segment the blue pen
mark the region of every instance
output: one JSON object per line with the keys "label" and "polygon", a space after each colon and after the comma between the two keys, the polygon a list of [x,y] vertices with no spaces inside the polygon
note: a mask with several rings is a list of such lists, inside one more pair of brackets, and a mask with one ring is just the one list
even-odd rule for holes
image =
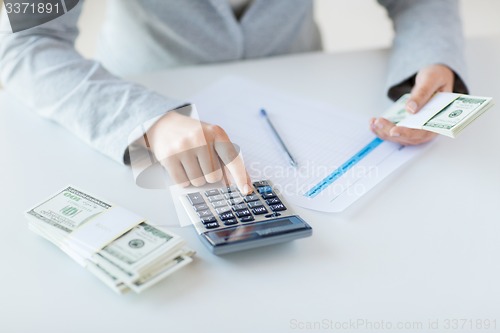
{"label": "blue pen", "polygon": [[297,163],[287,148],[284,142],[271,122],[269,118],[265,109],[261,109],[260,112],[261,117],[265,119],[265,120],[269,126],[273,134],[279,143],[281,147],[287,155],[289,162],[293,167],[297,167]]}

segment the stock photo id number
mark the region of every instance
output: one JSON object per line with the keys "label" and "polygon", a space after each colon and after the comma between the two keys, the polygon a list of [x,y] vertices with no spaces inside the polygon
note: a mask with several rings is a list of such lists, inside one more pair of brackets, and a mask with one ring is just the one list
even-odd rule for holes
{"label": "stock photo id number", "polygon": [[51,21],[73,9],[78,4],[79,0],[32,0],[30,1],[0,0],[0,5],[4,1],[5,11],[8,16],[12,32],[17,32],[29,29]]}

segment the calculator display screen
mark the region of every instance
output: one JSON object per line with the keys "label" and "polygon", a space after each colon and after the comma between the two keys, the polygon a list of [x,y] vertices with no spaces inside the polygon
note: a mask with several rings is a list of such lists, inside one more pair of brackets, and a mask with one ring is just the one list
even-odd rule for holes
{"label": "calculator display screen", "polygon": [[287,233],[302,229],[306,226],[301,220],[294,217],[289,217],[285,218],[281,218],[268,221],[244,225],[208,232],[204,234],[214,246],[230,243],[247,241],[265,238]]}

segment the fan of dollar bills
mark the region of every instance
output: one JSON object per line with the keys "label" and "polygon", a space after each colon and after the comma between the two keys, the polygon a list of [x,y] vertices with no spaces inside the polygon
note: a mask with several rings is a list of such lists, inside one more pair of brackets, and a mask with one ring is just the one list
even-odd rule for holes
{"label": "fan of dollar bills", "polygon": [[178,236],[160,227],[152,225],[145,221],[137,220],[138,222],[107,241],[105,246],[100,246],[96,249],[87,243],[78,242],[78,238],[72,236],[76,234],[85,235],[89,239],[94,241],[103,235],[106,237],[120,223],[115,221],[119,216],[121,221],[126,220],[126,214],[135,215],[120,208],[97,198],[73,187],[68,187],[26,213],[30,229],[59,247],[67,254],[115,291],[121,294],[131,290],[138,293],[150,287],[179,269],[191,262],[194,251],[185,247],[184,241]]}
{"label": "fan of dollar bills", "polygon": [[492,97],[478,97],[474,96],[450,93],[437,93],[417,114],[413,115],[409,114],[405,109],[405,105],[409,98],[409,94],[404,95],[381,116],[400,126],[430,131],[439,134],[454,138],[465,128],[494,105]]}

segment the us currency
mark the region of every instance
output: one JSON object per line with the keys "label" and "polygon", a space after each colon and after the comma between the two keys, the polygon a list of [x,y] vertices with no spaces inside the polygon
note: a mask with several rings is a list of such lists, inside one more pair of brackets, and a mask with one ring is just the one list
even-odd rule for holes
{"label": "us currency", "polygon": [[143,291],[192,261],[193,251],[185,247],[184,241],[178,236],[158,226],[154,226],[145,221],[136,226],[114,240],[89,258],[83,258],[63,245],[70,234],[82,226],[98,216],[113,208],[113,204],[106,202],[70,186],[30,210],[26,214],[30,222],[29,228],[51,242],[58,246],[72,258],[86,268],[108,286],[118,293],[122,293],[132,290],[136,292]]}
{"label": "us currency", "polygon": [[486,111],[493,106],[492,98],[468,96],[461,96],[437,114],[423,125],[423,129],[445,135],[455,137],[466,127]]}
{"label": "us currency", "polygon": [[170,262],[184,253],[183,247],[185,243],[177,236],[175,236],[146,223],[142,223],[131,230],[104,248],[91,258],[93,261],[128,284],[131,284],[145,274],[151,271],[159,263]]}
{"label": "us currency", "polygon": [[187,251],[185,254],[179,255],[159,269],[148,272],[136,280],[131,284],[126,284],[119,279],[119,278],[97,264],[92,262],[89,262],[87,269],[114,291],[120,294],[126,293],[132,290],[138,293],[149,288],[168,276],[174,273],[174,272],[192,262],[192,257],[195,253],[191,251]]}
{"label": "us currency", "polygon": [[[489,97],[481,97],[466,95],[462,95],[440,110],[435,110],[434,114],[421,125],[420,129],[426,130],[450,137],[454,138],[465,128],[494,105],[493,99]],[[406,102],[408,101],[410,95],[406,94],[394,103],[382,116],[395,124],[399,123],[411,116],[405,109]]]}

